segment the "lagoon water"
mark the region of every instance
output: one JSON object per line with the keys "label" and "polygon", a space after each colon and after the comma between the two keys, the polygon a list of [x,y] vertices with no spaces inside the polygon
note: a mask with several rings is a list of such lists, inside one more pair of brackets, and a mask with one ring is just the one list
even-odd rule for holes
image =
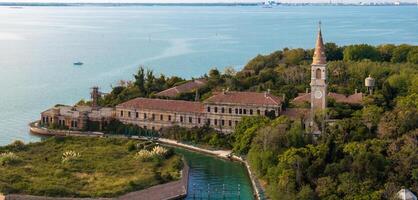
{"label": "lagoon water", "polygon": [[[144,65],[158,73],[181,76],[187,78],[204,74],[213,67],[222,69],[228,65],[239,69],[250,59],[258,54],[265,54],[286,47],[313,48],[318,20],[323,22],[323,32],[325,40],[339,44],[366,43],[372,44],[391,43],[398,44],[403,43],[418,44],[418,6],[361,7],[357,6],[279,6],[270,10],[258,7],[228,6],[205,7],[201,6],[134,6],[124,7],[82,6],[80,7],[25,7],[18,9],[0,6],[0,146],[18,139],[25,141],[36,141],[40,139],[27,133],[27,123],[37,119],[41,111],[57,103],[74,104],[80,99],[89,97],[89,88],[98,84],[105,92],[120,79],[131,79],[138,65]],[[230,169],[217,168],[224,178]],[[72,66],[77,61],[85,62],[83,66]],[[202,175],[200,180],[211,182]],[[206,170],[200,170],[204,175]]]}

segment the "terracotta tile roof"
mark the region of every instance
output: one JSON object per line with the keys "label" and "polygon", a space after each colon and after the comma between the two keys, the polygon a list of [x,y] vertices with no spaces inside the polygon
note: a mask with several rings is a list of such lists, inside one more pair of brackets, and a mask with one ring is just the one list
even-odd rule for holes
{"label": "terracotta tile roof", "polygon": [[349,96],[344,96],[346,95],[335,93],[330,93],[329,92],[328,97],[335,99],[335,101],[340,103],[357,104],[361,104],[362,102],[363,93],[356,93]]}
{"label": "terracotta tile roof", "polygon": [[311,93],[299,93],[297,97],[292,100],[291,103],[296,104],[300,104],[306,102],[310,102],[311,98]]}
{"label": "terracotta tile roof", "polygon": [[311,64],[317,65],[326,64],[325,46],[324,46],[321,29],[319,26],[318,34],[315,47],[313,59],[313,63]]}
{"label": "terracotta tile roof", "polygon": [[163,111],[182,112],[186,112],[199,113],[203,112],[203,104],[199,102],[186,101],[180,100],[168,100],[160,99],[140,98],[136,98],[117,105],[117,108],[143,109],[158,110]]}
{"label": "terracotta tile roof", "polygon": [[229,91],[227,92],[222,92],[215,94],[211,97],[206,100],[205,103],[217,103],[238,104],[242,104],[263,105],[268,105],[277,106],[281,104],[282,104],[282,99],[271,94],[266,93],[250,92],[245,92]]}
{"label": "terracotta tile roof", "polygon": [[[363,97],[363,93],[357,93],[347,96],[343,94],[334,93],[330,92],[326,97],[334,99],[335,101],[340,103],[357,104],[361,104],[362,102]],[[294,104],[300,104],[304,102],[310,102],[311,97],[311,93],[299,93],[299,96],[295,98],[291,101]]]}
{"label": "terracotta tile roof", "polygon": [[208,82],[204,79],[197,79],[195,80],[189,81],[186,83],[170,88],[160,92],[156,94],[156,96],[167,97],[175,97],[180,94],[182,93],[191,92],[204,86]]}

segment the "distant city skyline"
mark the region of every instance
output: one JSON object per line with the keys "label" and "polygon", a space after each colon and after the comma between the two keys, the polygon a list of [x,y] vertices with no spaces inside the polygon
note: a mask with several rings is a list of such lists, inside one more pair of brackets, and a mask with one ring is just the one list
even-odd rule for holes
{"label": "distant city skyline", "polygon": [[[0,0],[0,3],[5,2],[10,2],[31,3],[89,3],[251,3],[264,2],[264,0]],[[361,3],[359,2],[368,3],[390,3],[398,1],[398,0],[333,0],[330,2],[337,3]],[[276,2],[287,3],[329,3],[331,0],[280,0]],[[416,3],[416,0],[399,0],[401,2],[410,3]]]}

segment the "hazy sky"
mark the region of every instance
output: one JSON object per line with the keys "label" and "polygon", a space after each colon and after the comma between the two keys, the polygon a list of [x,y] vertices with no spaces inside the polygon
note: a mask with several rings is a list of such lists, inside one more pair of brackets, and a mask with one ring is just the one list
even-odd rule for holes
{"label": "hazy sky", "polygon": [[[109,3],[194,3],[198,2],[199,3],[222,3],[245,2],[262,2],[265,0],[0,0],[0,2],[46,2],[69,3],[87,3],[85,2],[94,3],[104,3],[102,2]],[[358,2],[394,2],[397,0],[333,0],[333,2],[355,3]],[[329,0],[277,0],[280,2],[292,3],[293,2],[329,2]],[[399,0],[402,2],[417,2],[417,0]]]}

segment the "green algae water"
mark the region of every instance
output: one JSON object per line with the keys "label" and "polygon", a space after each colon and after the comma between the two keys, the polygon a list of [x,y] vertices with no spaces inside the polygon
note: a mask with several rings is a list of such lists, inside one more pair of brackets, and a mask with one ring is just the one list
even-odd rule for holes
{"label": "green algae water", "polygon": [[176,152],[183,155],[190,167],[189,176],[189,183],[187,200],[200,199],[227,199],[232,200],[237,199],[246,200],[250,200],[254,199],[251,181],[248,176],[245,166],[238,162],[233,162],[221,159],[211,156],[183,149],[176,148]]}
{"label": "green algae water", "polygon": [[[30,141],[39,141],[39,137],[31,136],[28,132],[28,123],[38,119],[42,111],[56,104],[73,104],[82,98],[89,99],[89,88],[95,85],[99,86],[106,92],[121,79],[127,80],[132,78],[139,65],[144,65],[158,73],[181,76],[187,78],[204,74],[214,67],[221,69],[230,66],[239,69],[258,54],[270,53],[285,47],[298,48],[313,48],[315,39],[318,20],[322,21],[325,42],[334,42],[340,45],[360,43],[376,44],[389,43],[399,44],[403,43],[418,44],[418,6],[279,6],[268,10],[257,6],[219,6],[215,7],[199,6],[98,6],[24,7],[20,9],[14,9],[7,6],[0,6],[0,145],[8,144],[15,140]],[[207,188],[219,191],[225,185],[227,191],[237,191],[240,183],[240,199],[252,199],[252,193],[249,180],[242,165],[187,151],[181,151],[191,165],[190,190],[195,186],[200,199],[207,199]],[[83,66],[74,67],[73,62],[83,61]]]}

